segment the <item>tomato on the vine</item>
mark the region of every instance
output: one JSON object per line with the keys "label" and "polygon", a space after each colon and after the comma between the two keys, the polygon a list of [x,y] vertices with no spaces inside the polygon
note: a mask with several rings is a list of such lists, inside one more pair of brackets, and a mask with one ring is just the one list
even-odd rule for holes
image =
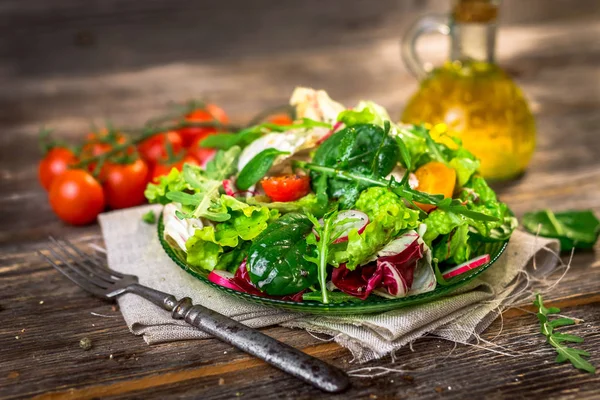
{"label": "tomato on the vine", "polygon": [[157,134],[146,139],[138,145],[138,150],[142,159],[152,165],[165,161],[169,158],[168,146],[171,147],[172,154],[176,154],[180,152],[183,147],[183,142],[180,134],[175,131],[169,131],[169,132]]}
{"label": "tomato on the vine", "polygon": [[40,162],[38,168],[38,177],[41,184],[46,190],[49,190],[54,179],[55,179],[66,171],[70,165],[75,164],[78,160],[74,153],[69,149],[62,147],[55,147],[50,150]]}
{"label": "tomato on the vine", "polygon": [[[127,137],[121,133],[105,130],[107,129],[103,129],[98,132],[89,133],[86,137],[86,141],[83,146],[81,152],[81,159],[84,160],[91,157],[97,157],[114,149],[114,146],[121,145],[127,141]],[[88,170],[93,173],[95,171],[97,163],[95,162],[90,162],[87,166]],[[126,154],[132,154],[136,149],[132,146],[126,149]],[[104,165],[99,173],[104,175]]]}
{"label": "tomato on the vine", "polygon": [[151,182],[157,182],[159,177],[163,176],[168,175],[173,168],[175,168],[180,171],[183,169],[183,164],[187,163],[199,166],[200,165],[197,160],[193,157],[186,155],[180,160],[174,162],[168,163],[158,163],[153,166],[151,178]]}
{"label": "tomato on the vine", "polygon": [[[193,111],[185,116],[185,121],[194,123],[215,122],[215,121],[222,124],[226,124],[230,121],[224,111],[219,107],[213,104],[207,104],[204,109],[198,109]],[[203,138],[210,134],[218,131],[218,129],[214,127],[196,127],[191,126],[178,129],[183,139],[184,147],[190,146],[193,142],[199,138]]]}
{"label": "tomato on the vine", "polygon": [[113,209],[118,209],[136,206],[142,204],[145,200],[144,191],[148,182],[149,173],[149,169],[146,163],[142,159],[138,159],[130,163],[123,164],[107,162],[103,168],[102,183],[107,205]]}
{"label": "tomato on the vine", "polygon": [[287,175],[264,178],[261,183],[266,195],[274,201],[283,202],[295,201],[304,196],[310,192],[310,180],[308,176],[300,176],[293,174]]}
{"label": "tomato on the vine", "polygon": [[210,134],[205,136],[196,138],[187,151],[187,155],[192,157],[196,159],[201,166],[205,166],[207,162],[211,160],[214,156],[217,150],[213,148],[207,148],[201,147],[201,142],[209,136],[213,136]]}
{"label": "tomato on the vine", "polygon": [[88,224],[94,221],[99,213],[103,211],[105,207],[105,199],[102,187],[98,181],[87,171],[80,169],[74,169],[66,171],[54,180],[51,186],[49,194],[49,201],[52,208],[59,218],[68,223],[75,225],[83,225]]}

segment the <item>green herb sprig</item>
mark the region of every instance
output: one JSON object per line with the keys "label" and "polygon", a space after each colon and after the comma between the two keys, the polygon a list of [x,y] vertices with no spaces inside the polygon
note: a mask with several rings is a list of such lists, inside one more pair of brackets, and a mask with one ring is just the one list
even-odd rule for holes
{"label": "green herb sprig", "polygon": [[536,297],[534,304],[538,309],[537,316],[541,326],[541,333],[545,335],[549,344],[553,346],[558,354],[555,360],[558,363],[568,361],[576,368],[593,374],[596,370],[593,365],[582,357],[590,357],[589,353],[583,350],[567,347],[564,342],[581,343],[585,340],[577,335],[565,334],[559,332],[555,332],[554,329],[563,326],[574,325],[575,321],[569,318],[563,317],[550,320],[548,315],[558,314],[561,309],[554,307],[546,308],[543,303],[542,296],[536,293]]}

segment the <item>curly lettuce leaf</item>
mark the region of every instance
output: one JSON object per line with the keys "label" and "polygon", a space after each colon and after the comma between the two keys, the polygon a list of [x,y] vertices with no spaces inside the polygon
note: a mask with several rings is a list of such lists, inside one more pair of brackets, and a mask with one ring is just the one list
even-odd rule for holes
{"label": "curly lettuce leaf", "polygon": [[236,248],[246,242],[254,239],[267,228],[269,222],[278,217],[278,212],[264,207],[252,206],[237,200],[230,196],[222,195],[219,201],[220,212],[227,212],[230,218],[223,222],[213,225],[205,226],[201,229],[197,229],[192,237],[186,242],[187,256],[187,262],[191,265],[211,270],[220,265],[220,254],[227,252],[226,248]]}
{"label": "curly lettuce leaf", "polygon": [[519,224],[507,204],[498,201],[495,192],[488,185],[484,178],[476,176],[470,180],[461,193],[460,197],[466,205],[469,210],[477,212],[497,218],[497,221],[479,221],[469,220],[470,229],[484,240],[498,241],[507,240]]}
{"label": "curly lettuce leaf", "polygon": [[391,240],[396,237],[403,231],[416,228],[419,224],[419,212],[406,207],[402,199],[386,188],[378,187],[372,187],[362,192],[356,203],[356,208],[366,213],[369,217],[370,222],[361,234],[355,228],[349,232],[347,246],[345,250],[332,251],[331,261],[335,266],[346,262],[346,267],[351,271],[370,258]]}
{"label": "curly lettuce leaf", "polygon": [[177,192],[188,190],[192,190],[190,186],[183,178],[180,171],[174,168],[173,168],[168,175],[159,177],[159,183],[151,183],[147,185],[144,194],[147,199],[150,203],[167,204],[171,202],[171,200],[167,198],[167,194],[174,191]]}

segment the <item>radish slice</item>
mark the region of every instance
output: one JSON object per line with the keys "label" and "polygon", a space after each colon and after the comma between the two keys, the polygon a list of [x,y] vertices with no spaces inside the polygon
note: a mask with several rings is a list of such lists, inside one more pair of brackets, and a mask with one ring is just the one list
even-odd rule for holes
{"label": "radish slice", "polygon": [[481,256],[477,257],[455,267],[447,271],[442,275],[444,279],[448,279],[459,275],[464,273],[468,271],[479,267],[486,264],[490,261],[490,255],[486,254]]}
{"label": "radish slice", "polygon": [[[363,212],[356,210],[347,210],[339,213],[333,224],[337,224],[334,229],[331,236],[338,238],[332,243],[336,244],[348,241],[349,232],[353,229],[357,230],[359,234],[364,231],[369,222],[368,216]],[[313,231],[318,241],[320,238],[318,234],[313,228]],[[322,226],[324,225],[323,218],[318,221]],[[341,221],[348,220],[345,222]]]}
{"label": "radish slice", "polygon": [[221,270],[214,270],[209,273],[208,278],[209,281],[221,286],[238,291],[244,291],[240,287],[233,282],[234,275],[227,271]]}
{"label": "radish slice", "polygon": [[222,182],[223,187],[226,194],[230,196],[235,196],[235,193],[233,189],[233,185],[232,181],[228,179],[224,179]]}

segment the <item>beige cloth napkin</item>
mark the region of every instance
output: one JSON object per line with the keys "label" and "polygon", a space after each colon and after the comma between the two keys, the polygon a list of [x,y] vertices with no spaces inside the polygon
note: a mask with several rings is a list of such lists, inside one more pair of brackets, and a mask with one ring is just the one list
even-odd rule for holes
{"label": "beige cloth napkin", "polygon": [[[331,335],[336,342],[350,350],[359,363],[382,357],[426,334],[432,334],[463,344],[487,328],[503,309],[516,300],[514,293],[527,288],[529,281],[523,278],[527,275],[543,279],[556,268],[558,261],[549,249],[556,253],[559,247],[558,241],[538,238],[520,231],[515,232],[505,252],[495,265],[458,292],[433,302],[371,315],[337,316],[318,316],[288,312],[240,300],[206,285],[179,268],[166,254],[159,243],[156,225],[150,225],[142,221],[142,215],[151,209],[160,213],[160,206],[145,206],[102,214],[100,220],[110,267],[118,271],[138,275],[141,284],[181,297],[188,296],[196,303],[201,304],[253,327],[262,327],[279,324],[291,328],[302,328],[309,331]],[[173,320],[169,313],[135,295],[127,294],[119,298],[120,309],[130,330],[150,344],[180,340],[207,338],[207,334],[189,326],[185,322]],[[535,254],[535,269],[532,261]]]}

